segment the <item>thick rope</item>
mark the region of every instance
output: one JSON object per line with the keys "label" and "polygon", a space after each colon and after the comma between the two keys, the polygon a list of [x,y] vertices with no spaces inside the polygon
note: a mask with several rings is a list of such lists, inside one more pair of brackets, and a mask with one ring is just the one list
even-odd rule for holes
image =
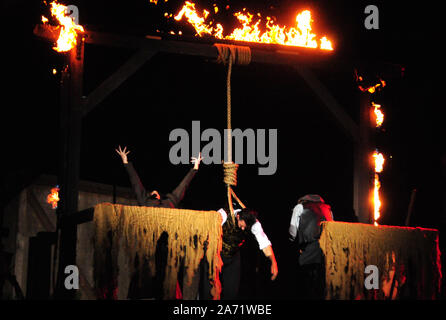
{"label": "thick rope", "polygon": [[245,209],[246,207],[237,196],[233,190],[231,188],[232,195],[242,208]]}
{"label": "thick rope", "polygon": [[237,174],[238,164],[231,162],[224,162],[223,164],[224,178],[224,183],[231,186],[236,186],[237,184]]}
{"label": "thick rope", "polygon": [[231,54],[229,57],[228,67],[227,78],[227,147],[228,159],[227,159],[229,163],[232,163],[232,118],[231,113],[232,115],[231,96],[231,81],[232,65],[233,57]]}
{"label": "thick rope", "polygon": [[243,209],[245,205],[241,202],[232,189],[232,186],[237,186],[237,173],[238,165],[232,162],[232,119],[231,115],[232,111],[231,100],[231,83],[232,65],[233,63],[245,65],[250,63],[251,59],[251,53],[249,47],[221,44],[214,44],[218,51],[218,62],[228,65],[227,76],[227,156],[227,162],[223,162],[224,176],[224,182],[227,186],[227,195],[229,207],[233,221],[235,222],[235,218],[232,201],[232,195]]}
{"label": "thick rope", "polygon": [[251,53],[249,47],[245,47],[232,45],[220,44],[214,44],[218,51],[218,57],[217,61],[226,65],[228,65],[227,76],[227,142],[228,162],[232,162],[232,119],[231,115],[232,111],[231,100],[231,82],[232,66],[234,63],[244,65],[249,64],[251,60]]}
{"label": "thick rope", "polygon": [[223,44],[217,44],[219,43],[213,45],[218,49],[218,57],[217,61],[224,64],[228,63],[230,55],[232,58],[232,62],[236,64],[245,65],[249,64],[251,61],[251,52],[249,47],[240,46]]}

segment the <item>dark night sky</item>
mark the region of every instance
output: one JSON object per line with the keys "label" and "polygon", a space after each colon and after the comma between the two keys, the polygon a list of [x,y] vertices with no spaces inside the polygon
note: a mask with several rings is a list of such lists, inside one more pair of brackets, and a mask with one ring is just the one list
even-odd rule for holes
{"label": "dark night sky", "polygon": [[[425,2],[422,10],[415,4],[399,1],[374,1],[380,10],[380,30],[365,30],[363,23],[367,1],[232,1],[240,6],[264,12],[266,8],[282,22],[298,9],[311,8],[314,14],[315,25],[334,40],[335,50],[332,66],[339,62],[361,61],[365,77],[383,76],[388,86],[376,96],[386,114],[385,131],[378,136],[379,149],[389,156],[382,178],[383,203],[383,223],[403,225],[411,190],[417,187],[418,193],[413,223],[427,227],[437,227],[446,220],[445,204],[445,132],[440,113],[445,103],[434,96],[435,77],[438,72],[435,50],[436,19],[432,16],[440,9]],[[278,128],[278,170],[274,176],[258,176],[256,165],[241,165],[237,193],[248,205],[259,210],[264,228],[279,251],[286,247],[289,217],[298,197],[308,193],[318,193],[330,204],[337,220],[351,221],[352,199],[353,145],[325,112],[318,101],[299,76],[287,67],[252,65],[235,69],[233,76],[233,128]],[[177,127],[191,131],[191,120],[200,120],[202,128],[224,129],[225,123],[225,75],[222,66],[199,58],[171,55],[157,55],[84,119],[81,156],[81,179],[126,186],[130,185],[114,149],[118,144],[127,145],[132,152],[129,156],[134,163],[146,188],[169,192],[190,168],[184,165],[175,166],[169,163],[168,152],[173,143],[168,141],[169,132]],[[3,12],[8,31],[3,39],[3,51],[8,54],[3,66],[6,82],[2,112],[3,126],[2,159],[6,161],[2,175],[2,194],[10,197],[41,173],[57,174],[58,149],[58,76],[51,73],[52,68],[62,69],[64,60],[49,44],[35,37],[31,32],[44,10],[41,1],[27,1],[26,7],[15,1],[3,1]],[[124,2],[96,1],[71,1],[80,9],[80,21],[87,29],[138,34],[154,34],[157,29],[167,31],[176,27],[166,23],[163,14],[167,6],[174,12],[182,1],[171,1],[157,8],[145,0]],[[202,165],[183,203],[184,208],[217,209],[225,197],[221,166]],[[85,51],[85,95],[89,92],[126,60],[133,52],[126,49],[112,49],[87,45]],[[314,70],[353,119],[357,120],[359,96],[355,81],[353,68],[329,68]],[[416,22],[421,20],[422,29],[417,27]]]}

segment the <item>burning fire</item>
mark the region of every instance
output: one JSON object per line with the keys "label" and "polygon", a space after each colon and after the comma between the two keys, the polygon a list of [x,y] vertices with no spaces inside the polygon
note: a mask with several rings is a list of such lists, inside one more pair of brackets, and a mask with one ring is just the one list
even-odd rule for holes
{"label": "burning fire", "polygon": [[376,226],[378,225],[377,220],[379,219],[380,215],[380,209],[382,202],[381,204],[380,196],[379,192],[381,185],[379,178],[379,172],[380,174],[383,170],[383,166],[385,161],[384,156],[380,153],[376,151],[373,154],[374,161],[375,167],[374,172],[375,170],[374,179],[374,190],[373,194],[374,212],[374,225]]}
{"label": "burning fire", "polygon": [[[384,80],[380,79],[379,78],[379,83],[376,84],[372,86],[366,87],[364,87],[360,85],[358,85],[359,89],[364,92],[367,91],[372,94],[375,93],[378,88],[382,88],[386,86],[386,82]],[[359,77],[360,81],[362,81],[362,77]]]}
{"label": "burning fire", "polygon": [[[60,28],[60,33],[56,45],[53,49],[58,52],[65,52],[69,51],[76,46],[77,40],[77,32],[84,32],[84,28],[80,25],[75,24],[72,18],[66,16],[67,8],[66,6],[59,4],[55,1],[50,4],[51,6],[51,15],[58,21]],[[48,22],[48,18],[42,16],[42,21],[44,24]]]}
{"label": "burning fire", "polygon": [[[243,9],[243,11],[234,13],[234,15],[242,26],[233,30],[229,35],[223,35],[224,29],[221,23],[207,22],[210,12],[204,9],[201,14],[195,7],[195,3],[186,1],[182,8],[174,17],[175,21],[180,21],[184,18],[194,27],[196,34],[201,37],[205,35],[211,36],[220,39],[241,41],[304,47],[313,48],[318,48],[324,50],[334,50],[331,41],[325,36],[317,40],[317,36],[312,31],[311,22],[313,21],[311,17],[311,12],[307,10],[303,11],[296,16],[294,27],[281,26],[274,23],[274,19],[270,17],[266,17],[266,22],[263,27],[267,30],[262,32],[260,28],[261,21],[261,15],[257,13],[257,17]],[[214,5],[214,11],[218,13],[218,7]],[[165,16],[170,17],[170,15]]]}
{"label": "burning fire", "polygon": [[376,151],[375,151],[373,155],[373,156],[375,163],[375,173],[380,173],[383,171],[383,167],[385,160],[382,154]]}
{"label": "burning fire", "polygon": [[59,187],[54,187],[53,189],[52,187],[50,194],[48,194],[47,199],[47,203],[51,204],[52,205],[52,209],[56,209],[58,204],[59,199],[60,201],[59,194]]}
{"label": "burning fire", "polygon": [[380,211],[381,203],[379,195],[379,190],[381,186],[378,174],[375,173],[374,182],[374,192],[373,196],[374,206],[374,225],[377,226],[378,226],[377,220],[379,219],[380,215]]}
{"label": "burning fire", "polygon": [[366,86],[360,84],[364,82],[364,78],[360,75],[358,74],[358,70],[355,69],[355,76],[356,80],[359,84],[358,83],[358,88],[363,92],[368,92],[372,94],[376,92],[377,89],[381,89],[385,87],[386,86],[386,82],[380,78],[378,78],[379,82],[374,85]]}
{"label": "burning fire", "polygon": [[376,104],[373,102],[372,101],[372,105],[374,108],[374,113],[376,118],[375,123],[376,121],[376,126],[377,128],[381,127],[382,124],[384,120],[384,115],[380,109],[382,105]]}

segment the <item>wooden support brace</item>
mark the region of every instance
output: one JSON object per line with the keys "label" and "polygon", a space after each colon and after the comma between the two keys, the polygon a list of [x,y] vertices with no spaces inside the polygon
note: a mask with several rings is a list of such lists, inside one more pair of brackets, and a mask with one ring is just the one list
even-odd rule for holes
{"label": "wooden support brace", "polygon": [[87,115],[90,111],[107,97],[111,93],[115,90],[127,79],[132,75],[157,53],[157,51],[145,48],[140,49],[119,68],[115,73],[110,76],[100,85],[93,91],[89,94],[84,103],[83,116]]}
{"label": "wooden support brace", "polygon": [[293,66],[294,68],[305,81],[321,101],[323,105],[336,120],[336,122],[353,142],[359,141],[359,130],[358,126],[351,118],[343,109],[330,92],[325,86],[310,70],[303,65],[299,64]]}

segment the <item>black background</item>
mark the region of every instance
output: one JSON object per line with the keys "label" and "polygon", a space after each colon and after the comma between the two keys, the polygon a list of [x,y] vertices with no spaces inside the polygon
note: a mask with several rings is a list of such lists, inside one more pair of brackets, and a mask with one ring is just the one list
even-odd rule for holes
{"label": "black background", "polygon": [[[388,157],[381,178],[383,203],[381,224],[404,225],[411,192],[418,189],[411,225],[443,229],[445,219],[445,131],[443,121],[444,100],[440,98],[442,78],[441,63],[441,21],[436,16],[440,8],[432,2],[373,1],[379,9],[380,30],[366,30],[364,8],[370,3],[361,1],[216,1],[221,9],[229,2],[231,8],[219,18],[230,26],[233,20],[229,14],[244,7],[274,15],[281,24],[289,24],[296,12],[308,8],[313,12],[315,32],[333,39],[335,49],[332,64],[313,70],[352,118],[358,120],[360,92],[355,81],[354,68],[338,68],[337,61],[357,61],[363,76],[372,82],[379,76],[386,80],[387,86],[373,97],[382,104],[385,115],[384,129],[377,137],[378,148]],[[247,205],[258,210],[263,227],[274,245],[280,272],[276,283],[267,282],[264,258],[249,240],[245,252],[242,297],[288,298],[292,289],[288,280],[293,271],[294,255],[287,242],[287,231],[292,209],[301,195],[319,193],[332,207],[336,220],[354,221],[353,202],[353,144],[324,110],[319,101],[296,72],[285,66],[251,64],[234,68],[232,84],[233,128],[278,128],[278,169],[273,176],[258,176],[256,165],[242,165],[239,170],[239,182],[236,192]],[[202,130],[209,128],[223,129],[226,123],[225,72],[223,66],[195,57],[158,54],[84,118],[82,132],[81,163],[81,179],[122,186],[130,186],[127,176],[114,149],[120,144],[132,150],[129,156],[147,189],[169,192],[185,175],[190,166],[170,164],[168,154],[173,142],[168,142],[169,133],[177,127],[191,131],[192,120],[200,120]],[[53,76],[52,69],[61,70],[65,62],[64,56],[51,49],[52,45],[33,35],[33,28],[47,8],[41,1],[3,1],[3,56],[2,151],[3,164],[1,190],[3,205],[41,173],[57,174],[59,118],[59,72]],[[121,2],[99,1],[71,1],[79,7],[81,24],[89,30],[146,35],[180,29],[186,37],[194,35],[193,30],[184,24],[165,20],[164,12],[176,12],[183,2],[171,1],[154,6],[147,0]],[[218,209],[226,199],[221,166],[202,164],[181,205],[194,209]],[[84,94],[88,94],[133,54],[132,50],[85,45]],[[214,2],[204,1],[200,5],[211,9]],[[255,266],[261,268],[256,276]]]}

